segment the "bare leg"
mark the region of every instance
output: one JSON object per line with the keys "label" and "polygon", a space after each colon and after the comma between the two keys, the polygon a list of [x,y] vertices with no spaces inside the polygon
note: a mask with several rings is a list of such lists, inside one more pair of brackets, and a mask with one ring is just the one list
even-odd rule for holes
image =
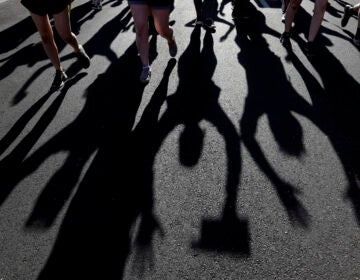
{"label": "bare leg", "polygon": [[62,12],[53,15],[54,20],[56,29],[59,35],[64,41],[70,45],[71,45],[74,50],[74,52],[78,52],[79,50],[79,44],[77,38],[74,33],[73,34],[71,30],[70,17],[70,13],[69,6],[67,6]]}
{"label": "bare leg", "polygon": [[173,36],[173,31],[171,27],[170,29],[169,22],[169,10],[167,9],[152,9],[151,11],[154,18],[154,21],[155,27],[160,36],[164,38],[169,42],[167,43],[172,43],[174,39]]}
{"label": "bare leg", "polygon": [[285,32],[290,32],[291,30],[292,24],[299,7],[300,7],[302,0],[290,0],[288,7],[286,11],[285,22]]}
{"label": "bare leg", "polygon": [[313,14],[310,26],[309,34],[308,39],[309,42],[313,42],[315,39],[317,35],[319,30],[325,13],[328,0],[316,0],[315,3],[314,14]]}
{"label": "bare leg", "polygon": [[51,25],[48,16],[42,16],[31,13],[31,16],[40,34],[43,46],[45,51],[51,62],[56,69],[57,70],[62,70],[58,53],[58,50],[55,42],[53,33]]}
{"label": "bare leg", "polygon": [[131,12],[133,17],[135,26],[136,34],[136,43],[140,57],[143,66],[149,66],[149,37],[148,30],[149,26],[148,21],[148,17],[150,14],[150,8],[146,5],[139,4],[130,5]]}

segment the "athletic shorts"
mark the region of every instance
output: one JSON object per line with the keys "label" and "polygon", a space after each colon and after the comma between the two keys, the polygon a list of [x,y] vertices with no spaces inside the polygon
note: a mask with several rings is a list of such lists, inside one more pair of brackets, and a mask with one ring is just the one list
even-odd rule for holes
{"label": "athletic shorts", "polygon": [[73,1],[71,0],[21,0],[21,4],[31,12],[38,15],[42,16],[50,14],[56,14],[61,12]]}
{"label": "athletic shorts", "polygon": [[147,5],[151,8],[156,9],[172,9],[174,2],[174,0],[128,0],[128,4],[131,5],[138,4]]}

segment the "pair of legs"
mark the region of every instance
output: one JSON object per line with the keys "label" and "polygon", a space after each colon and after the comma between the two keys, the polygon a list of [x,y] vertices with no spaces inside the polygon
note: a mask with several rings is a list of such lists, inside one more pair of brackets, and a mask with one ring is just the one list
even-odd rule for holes
{"label": "pair of legs", "polygon": [[149,26],[148,17],[153,16],[155,28],[159,35],[166,39],[169,45],[174,43],[174,39],[173,32],[169,25],[169,19],[170,9],[164,8],[153,8],[148,5],[144,4],[130,4],[130,7],[135,26],[136,34],[136,43],[140,57],[142,63],[144,67],[149,67]]}
{"label": "pair of legs", "polygon": [[[314,14],[313,15],[311,20],[308,38],[308,42],[313,42],[315,39],[317,35],[321,25],[326,9],[328,1],[329,0],[315,0]],[[285,32],[290,32],[293,21],[296,13],[301,4],[302,0],[290,0],[290,2],[286,11],[285,22]]]}
{"label": "pair of legs", "polygon": [[[41,37],[42,43],[46,53],[54,67],[58,70],[63,71],[60,62],[57,46],[54,39],[54,35],[48,15],[38,15],[30,12],[33,20]],[[77,38],[74,33],[71,32],[70,17],[70,7],[68,6],[61,12],[53,15],[53,17],[56,29],[60,37],[73,48],[75,53],[79,52],[79,44]]]}

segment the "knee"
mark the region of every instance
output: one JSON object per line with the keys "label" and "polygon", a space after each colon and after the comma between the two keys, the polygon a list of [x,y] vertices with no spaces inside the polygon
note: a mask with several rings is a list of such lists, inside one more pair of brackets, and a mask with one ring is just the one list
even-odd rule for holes
{"label": "knee", "polygon": [[166,33],[165,29],[161,27],[157,27],[159,28],[156,28],[159,35],[163,37],[165,37]]}
{"label": "knee", "polygon": [[173,30],[167,26],[156,26],[156,29],[159,35],[165,38],[171,38],[173,33]]}
{"label": "knee", "polygon": [[74,37],[74,35],[70,32],[66,33],[59,33],[59,35],[62,39],[64,41],[67,43],[72,42]]}
{"label": "knee", "polygon": [[327,1],[321,1],[323,2],[317,5],[316,6],[316,7],[314,11],[314,15],[318,15],[322,16],[325,13],[327,5]]}
{"label": "knee", "polygon": [[53,33],[50,31],[51,32],[46,32],[40,33],[41,41],[42,39],[43,44],[47,45],[52,43],[54,39],[53,37]]}
{"label": "knee", "polygon": [[147,25],[143,24],[145,25],[140,25],[136,26],[136,33],[137,37],[142,38],[146,38],[148,34],[148,29],[149,29],[148,25]]}
{"label": "knee", "polygon": [[288,6],[288,8],[292,9],[293,10],[297,10],[301,4],[302,0],[294,0],[290,2]]}

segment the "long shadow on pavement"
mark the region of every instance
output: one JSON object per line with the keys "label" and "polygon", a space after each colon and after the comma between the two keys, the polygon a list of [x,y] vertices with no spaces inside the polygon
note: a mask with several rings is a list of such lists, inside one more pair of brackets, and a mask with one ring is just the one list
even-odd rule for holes
{"label": "long shadow on pavement", "polygon": [[[222,216],[219,220],[204,219],[200,240],[194,241],[192,245],[196,249],[223,251],[241,254],[250,254],[248,225],[246,219],[238,219],[236,205],[239,181],[241,170],[241,154],[239,137],[233,124],[221,107],[218,100],[221,91],[212,80],[212,76],[216,68],[217,62],[213,47],[212,32],[206,32],[204,39],[204,45],[202,51],[200,38],[201,28],[196,26],[191,35],[190,44],[179,59],[178,68],[179,84],[175,93],[167,98],[167,108],[159,120],[158,129],[158,138],[155,144],[155,151],[158,151],[161,145],[171,131],[178,125],[185,125],[179,140],[179,152],[181,164],[190,167],[196,165],[202,153],[204,132],[199,125],[202,120],[207,121],[216,127],[219,133],[224,139],[225,143],[227,164],[226,181],[226,196]],[[238,235],[234,236],[230,233],[235,231]]]}
{"label": "long shadow on pavement", "polygon": [[247,20],[236,21],[237,36],[236,41],[241,51],[238,56],[239,63],[245,68],[248,87],[248,95],[246,99],[244,111],[240,124],[241,138],[246,147],[255,161],[274,186],[278,196],[288,215],[291,222],[305,228],[309,226],[309,215],[304,207],[298,197],[299,191],[293,186],[278,175],[266,157],[255,137],[257,127],[257,123],[262,115],[266,115],[269,121],[269,125],[274,136],[281,150],[291,156],[300,157],[303,151],[302,127],[290,111],[302,112],[310,110],[309,105],[296,91],[288,81],[281,60],[269,48],[267,43],[262,34],[266,33],[277,37],[281,36],[277,32],[265,25],[265,16],[252,5],[250,5],[251,18]]}
{"label": "long shadow on pavement", "polygon": [[128,251],[131,227],[138,214],[143,194],[140,187],[136,185],[137,172],[131,170],[131,161],[133,148],[130,136],[136,113],[142,97],[144,86],[138,82],[138,74],[141,68],[134,43],[121,58],[110,66],[106,72],[98,77],[88,89],[86,97],[87,101],[82,111],[75,120],[40,148],[25,162],[20,170],[24,170],[21,174],[26,175],[53,153],[62,150],[68,151],[68,156],[63,165],[50,180],[40,196],[27,224],[27,229],[46,228],[51,225],[72,192],[86,163],[94,155],[93,159],[68,208],[61,226],[55,245],[47,263],[40,274],[39,279],[113,279],[121,277]]}

